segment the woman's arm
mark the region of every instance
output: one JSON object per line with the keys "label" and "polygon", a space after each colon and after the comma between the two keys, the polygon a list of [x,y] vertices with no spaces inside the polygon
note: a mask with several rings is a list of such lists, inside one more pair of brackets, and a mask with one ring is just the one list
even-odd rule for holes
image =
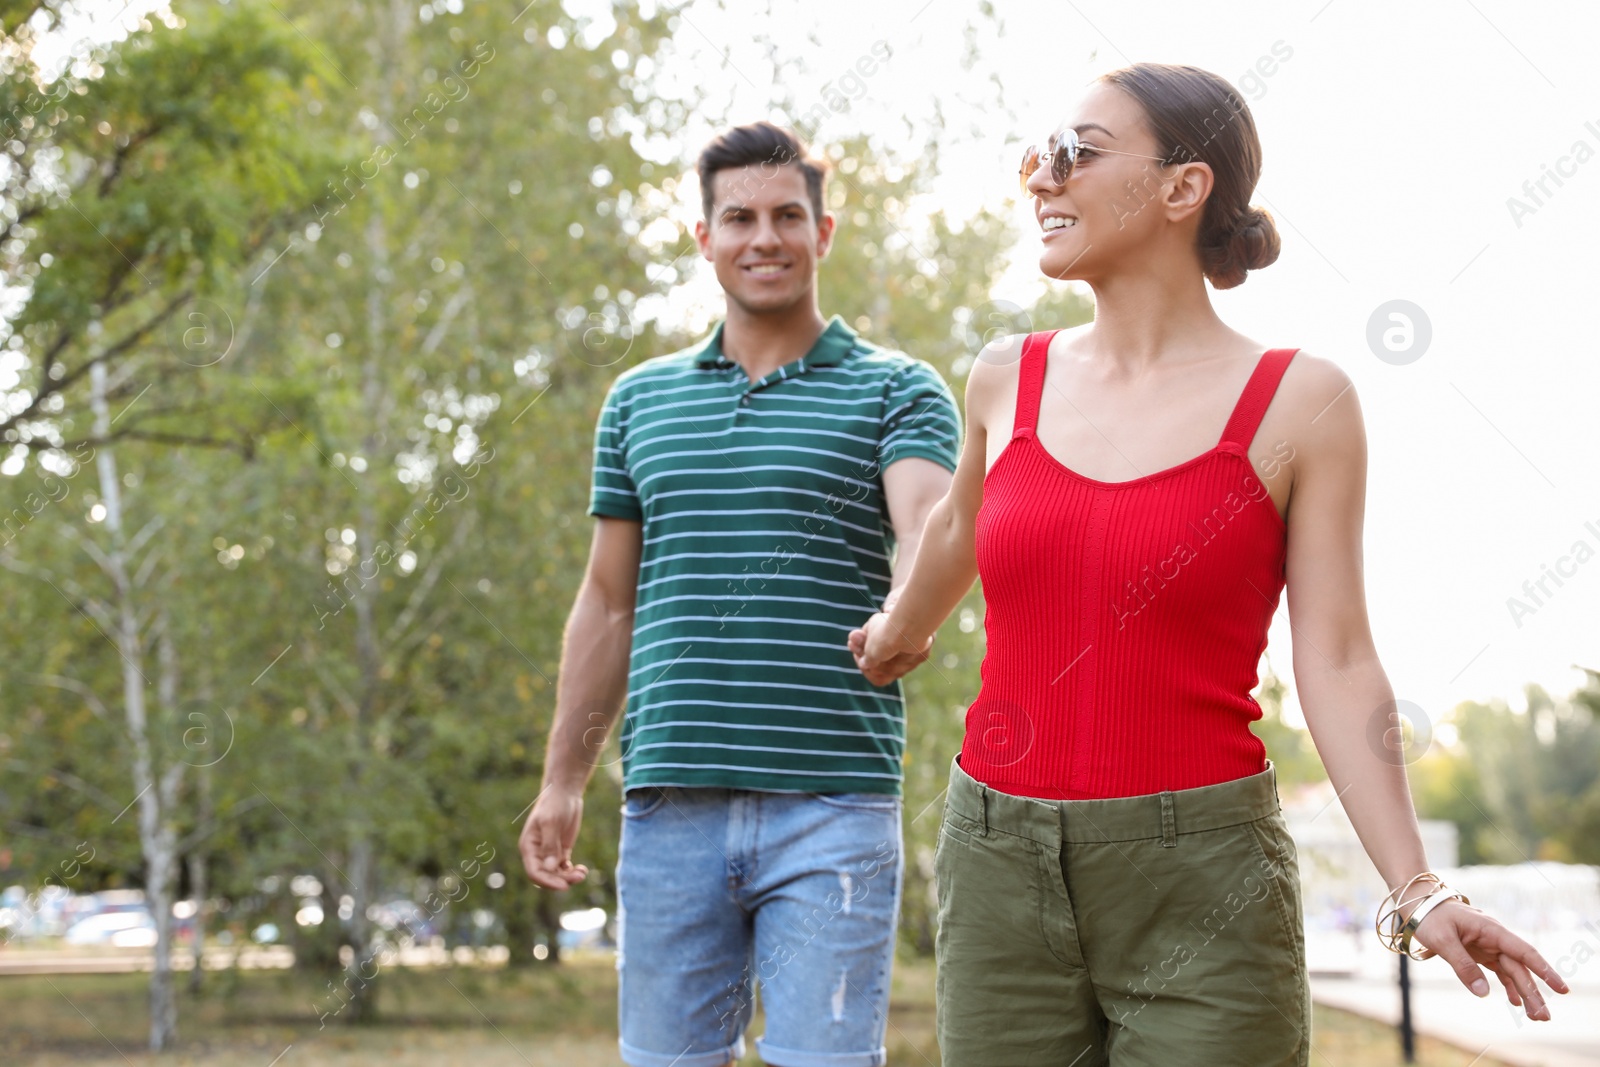
{"label": "woman's arm", "polygon": [[[1284,413],[1295,455],[1288,521],[1287,598],[1292,631],[1294,675],[1307,723],[1333,785],[1369,857],[1392,890],[1428,868],[1407,780],[1393,693],[1374,648],[1367,612],[1361,563],[1367,455],[1364,429],[1355,392],[1341,369],[1301,354],[1305,400]],[[1415,939],[1450,963],[1463,983],[1481,997],[1490,992],[1479,963],[1497,973],[1512,1004],[1521,1004],[1530,1020],[1550,1017],[1530,970],[1559,992],[1568,991],[1560,976],[1532,946],[1477,909],[1452,900],[1436,907],[1419,925]]]}
{"label": "woman's arm", "polygon": [[1013,382],[1018,374],[1013,350],[1019,351],[1020,339],[1008,339],[987,347],[972,366],[965,393],[966,437],[949,491],[929,512],[909,577],[889,598],[890,612],[874,614],[862,628],[851,632],[847,641],[859,667],[874,685],[887,685],[922,661],[936,631],[969,590],[977,576],[974,548],[974,528],[987,466],[985,416],[996,393],[1002,391],[1007,375]]}

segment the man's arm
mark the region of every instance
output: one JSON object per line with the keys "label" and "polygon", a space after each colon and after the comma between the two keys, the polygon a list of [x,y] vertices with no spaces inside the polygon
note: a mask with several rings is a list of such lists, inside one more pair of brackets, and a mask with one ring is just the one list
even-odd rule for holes
{"label": "man's arm", "polygon": [[867,679],[874,685],[887,685],[926,659],[935,632],[962,599],[978,577],[974,545],[975,518],[981,505],[986,467],[987,432],[984,413],[996,403],[996,392],[1008,378],[1015,382],[1020,338],[1005,338],[988,345],[974,365],[966,386],[967,427],[955,474],[949,479],[947,493],[931,508],[919,533],[917,558],[903,560],[908,572],[902,581],[897,567],[895,587],[884,610],[848,636],[847,644]]}
{"label": "man's arm", "polygon": [[543,784],[524,825],[519,845],[529,879],[546,889],[565,889],[585,878],[587,867],[572,864],[571,851],[581,824],[582,797],[613,724],[625,701],[637,582],[642,545],[641,522],[598,517],[586,573],[566,625],[557,683],[556,708],[547,748]]}
{"label": "man's arm", "polygon": [[[879,611],[885,614],[892,609],[912,571],[930,514],[949,489],[953,478],[952,473],[936,462],[918,457],[907,457],[893,463],[884,470],[883,479],[891,525],[895,532],[897,554],[891,573],[891,589]],[[927,648],[898,655],[893,662],[896,677],[910,671],[927,659],[931,651],[931,642]]]}
{"label": "man's arm", "polygon": [[891,574],[891,589],[882,610],[888,611],[910,573],[932,508],[948,492],[953,476],[952,472],[934,461],[918,457],[907,457],[891,464],[883,470],[884,491],[891,525],[895,534],[897,553]]}

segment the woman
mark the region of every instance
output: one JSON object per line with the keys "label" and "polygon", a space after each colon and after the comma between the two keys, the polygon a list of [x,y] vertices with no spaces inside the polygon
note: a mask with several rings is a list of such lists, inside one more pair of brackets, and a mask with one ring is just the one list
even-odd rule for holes
{"label": "woman", "polygon": [[1089,326],[989,344],[973,367],[967,386],[968,436],[951,491],[931,514],[910,579],[890,606],[849,637],[858,665],[878,685],[920,663],[937,628],[980,574],[987,602],[987,653],[959,759],[953,764],[939,848],[938,1030],[946,1064],[1306,1064],[1310,1017],[1295,852],[1280,814],[1271,764],[1249,725],[1261,712],[1250,695],[1279,593],[1288,584],[1296,684],[1317,749],[1370,857],[1391,888],[1383,930],[1392,949],[1444,957],[1476,995],[1487,996],[1486,966],[1531,1020],[1550,1017],[1533,973],[1561,993],[1565,982],[1536,951],[1428,872],[1401,759],[1385,742],[1396,704],[1369,634],[1360,567],[1366,443],[1354,390],[1334,363],[1287,349],[1268,351],[1218,319],[1204,287],[1231,288],[1276,259],[1280,242],[1269,214],[1249,205],[1262,160],[1251,113],[1223,79],[1192,67],[1139,64],[1102,77],[1044,151],[1026,153],[1022,176],[1042,228],[1042,272],[1092,286],[1097,316]]}

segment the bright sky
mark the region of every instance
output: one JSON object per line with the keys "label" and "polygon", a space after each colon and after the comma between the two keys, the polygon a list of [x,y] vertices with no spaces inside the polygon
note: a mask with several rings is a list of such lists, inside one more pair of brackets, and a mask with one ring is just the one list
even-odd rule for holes
{"label": "bright sky", "polygon": [[[1600,12],[1592,5],[1562,5],[1559,22],[1542,8],[1496,0],[1233,2],[1222,8],[1186,2],[997,3],[1002,31],[957,0],[772,0],[770,16],[702,0],[688,7],[666,70],[702,87],[714,112],[726,103],[740,122],[770,115],[774,78],[770,48],[789,65],[782,82],[804,114],[881,40],[893,57],[858,87],[859,100],[820,128],[818,142],[865,128],[910,162],[935,122],[931,101],[939,100],[946,130],[935,199],[953,213],[1007,203],[1021,144],[1048,134],[1092,76],[1134,60],[1187,62],[1219,72],[1244,90],[1264,142],[1265,168],[1255,201],[1275,213],[1285,244],[1279,263],[1214,300],[1225,320],[1266,345],[1298,347],[1338,362],[1353,378],[1366,418],[1371,454],[1366,543],[1367,592],[1380,654],[1398,695],[1436,720],[1461,700],[1506,696],[1517,707],[1524,682],[1537,681],[1561,696],[1582,682],[1572,663],[1600,666],[1600,453],[1594,234],[1600,233],[1600,73],[1588,52],[1600,33]],[[1405,365],[1380,360],[1368,342],[1368,319],[1390,300],[1410,300],[1432,324],[1429,347]],[[994,294],[1024,305],[1040,291],[1033,219],[1012,199],[1024,236]],[[677,306],[694,319],[719,304],[713,282],[702,269]],[[1287,677],[1291,633],[1281,610],[1268,653]],[[689,127],[673,150],[686,162],[715,127]],[[1548,168],[1559,173],[1534,203],[1522,189]],[[679,188],[685,219],[696,211],[692,181]],[[1531,610],[1514,619],[1506,601],[1516,595]],[[1506,201],[1516,195],[1531,209],[1515,219]],[[1522,586],[1546,580],[1536,603]],[[1558,586],[1544,568],[1569,572]],[[1007,108],[994,106],[997,79]]]}

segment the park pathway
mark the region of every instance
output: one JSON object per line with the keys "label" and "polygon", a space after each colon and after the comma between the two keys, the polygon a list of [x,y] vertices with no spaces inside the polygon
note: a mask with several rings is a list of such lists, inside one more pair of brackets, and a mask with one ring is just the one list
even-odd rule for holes
{"label": "park pathway", "polygon": [[[1551,1022],[1530,1022],[1519,1009],[1512,1009],[1496,979],[1491,976],[1492,994],[1483,1000],[1471,995],[1442,961],[1430,960],[1412,966],[1412,1007],[1415,1030],[1480,1055],[1523,1067],[1600,1067],[1600,956],[1565,951],[1585,938],[1592,946],[1596,938],[1579,931],[1568,937],[1542,935],[1535,940],[1572,987],[1569,995],[1550,995]],[[1398,958],[1380,949],[1344,957],[1354,967],[1348,976],[1319,975],[1312,978],[1313,1000],[1393,1025],[1399,1021]],[[1308,946],[1315,973],[1318,952]]]}

